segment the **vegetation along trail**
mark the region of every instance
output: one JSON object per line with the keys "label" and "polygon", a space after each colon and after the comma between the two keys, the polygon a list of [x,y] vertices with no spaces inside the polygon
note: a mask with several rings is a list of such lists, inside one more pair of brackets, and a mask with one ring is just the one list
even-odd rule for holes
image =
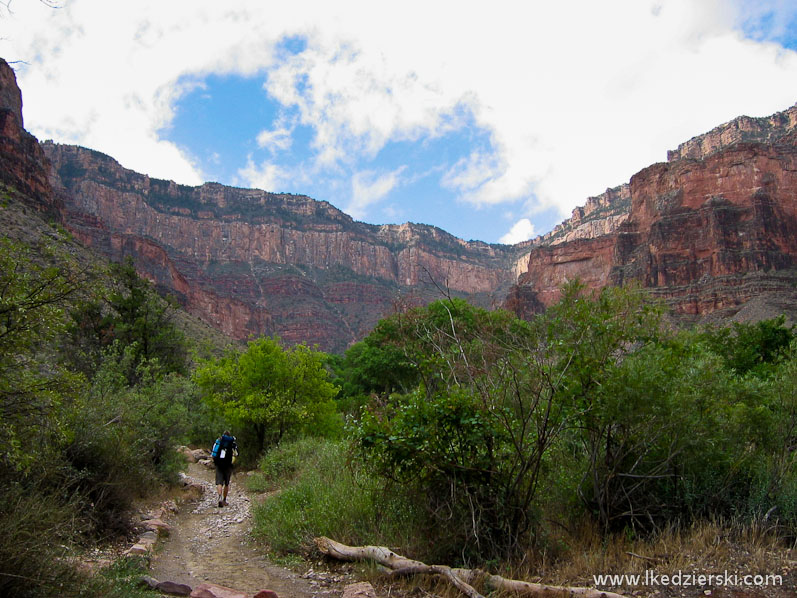
{"label": "vegetation along trail", "polygon": [[202,485],[204,491],[200,500],[186,507],[170,522],[171,532],[152,560],[151,575],[160,581],[169,580],[195,587],[206,581],[252,594],[264,589],[274,590],[280,597],[308,598],[334,593],[332,588],[321,588],[298,574],[272,564],[249,542],[250,516],[250,497],[244,490],[242,480],[233,478],[227,507],[218,508],[213,480],[213,470],[196,463],[190,463],[188,473],[189,480]]}

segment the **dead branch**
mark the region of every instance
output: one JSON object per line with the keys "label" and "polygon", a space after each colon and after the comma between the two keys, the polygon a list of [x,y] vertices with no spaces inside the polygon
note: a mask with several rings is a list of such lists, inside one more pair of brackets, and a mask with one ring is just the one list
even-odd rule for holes
{"label": "dead branch", "polygon": [[491,575],[479,569],[467,569],[453,568],[442,565],[428,565],[419,561],[409,559],[392,551],[388,547],[370,546],[351,547],[325,537],[317,537],[314,542],[322,553],[332,558],[347,561],[371,560],[391,570],[391,575],[400,576],[423,574],[442,575],[469,598],[485,598],[471,585],[482,582],[488,590],[501,590],[532,598],[562,598],[566,597],[591,598],[625,598],[618,594],[590,588],[555,586],[509,579],[496,575]]}

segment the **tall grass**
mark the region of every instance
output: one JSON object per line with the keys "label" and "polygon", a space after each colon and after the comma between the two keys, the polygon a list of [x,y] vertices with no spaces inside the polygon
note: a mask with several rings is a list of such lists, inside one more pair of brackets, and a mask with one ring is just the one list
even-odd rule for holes
{"label": "tall grass", "polygon": [[393,492],[382,487],[355,463],[349,461],[346,442],[316,438],[301,438],[281,445],[267,454],[260,463],[260,472],[250,480],[250,490],[269,491],[262,503],[254,507],[254,537],[278,553],[304,552],[312,543],[312,538],[323,535],[348,544],[377,544],[402,547],[412,552],[426,553],[425,516],[400,489]]}

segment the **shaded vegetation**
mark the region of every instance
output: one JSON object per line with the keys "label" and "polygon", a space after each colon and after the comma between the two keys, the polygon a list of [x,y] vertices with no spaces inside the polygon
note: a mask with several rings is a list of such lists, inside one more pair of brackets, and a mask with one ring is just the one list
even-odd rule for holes
{"label": "shaded vegetation", "polygon": [[85,577],[70,563],[77,547],[124,535],[131,525],[130,510],[133,500],[174,479],[182,464],[174,448],[196,430],[192,407],[199,402],[196,389],[185,375],[189,366],[186,340],[166,316],[173,308],[136,275],[130,264],[112,266],[108,274],[77,260],[64,244],[39,239],[26,244],[5,238],[0,240],[0,420],[5,440],[0,451],[0,594],[18,596],[87,596],[120,595],[115,582]]}

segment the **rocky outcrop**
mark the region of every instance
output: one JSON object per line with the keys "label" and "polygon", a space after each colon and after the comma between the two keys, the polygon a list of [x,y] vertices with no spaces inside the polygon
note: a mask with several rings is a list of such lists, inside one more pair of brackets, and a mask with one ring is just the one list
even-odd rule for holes
{"label": "rocky outcrop", "polygon": [[535,239],[533,245],[540,245],[545,246],[556,245],[582,239],[592,239],[614,233],[628,218],[631,201],[630,187],[627,183],[608,190],[597,196],[588,198],[584,206],[576,207],[573,211],[571,217],[558,225],[550,232]]}
{"label": "rocky outcrop", "polygon": [[52,165],[51,176],[64,209],[64,221],[76,237],[115,260],[132,255],[140,272],[177,296],[188,310],[239,339],[261,334],[278,335],[289,344],[304,342],[329,350],[341,350],[364,335],[388,312],[399,295],[414,294],[430,299],[446,290],[483,304],[512,284],[509,265],[514,249],[504,246],[462,241],[437,228],[414,224],[375,226],[357,222],[328,203],[304,196],[234,188],[212,183],[190,188],[125,170],[112,158],[88,149],[45,142],[42,146]]}
{"label": "rocky outcrop", "polygon": [[48,177],[49,166],[36,138],[27,132],[23,125],[21,93],[17,85],[14,71],[4,60],[0,59],[0,181],[6,186],[7,192],[16,192],[25,196],[39,211],[54,211],[58,209],[53,203],[52,191]]}
{"label": "rocky outcrop", "polygon": [[[633,176],[627,188],[627,215],[617,227],[608,226],[605,233],[549,244],[540,243],[530,250],[527,269],[518,279],[523,291],[513,291],[515,297],[526,297],[542,306],[549,305],[559,297],[558,286],[578,276],[592,288],[637,281],[668,302],[676,314],[692,320],[737,315],[754,299],[761,309],[744,315],[749,318],[768,317],[782,311],[797,315],[797,298],[794,291],[797,244],[797,106],[768,118],[754,119],[743,117],[687,142],[669,154],[670,162],[652,165]],[[575,225],[559,225],[562,230],[577,230],[578,218]],[[528,309],[527,304],[520,304],[519,310]]]}
{"label": "rocky outcrop", "polygon": [[797,126],[797,103],[791,108],[768,117],[754,118],[742,116],[719,126],[704,134],[697,136],[682,144],[675,150],[668,151],[667,156],[668,162],[684,159],[702,159],[716,152],[740,142],[749,142],[769,144],[775,144]]}

